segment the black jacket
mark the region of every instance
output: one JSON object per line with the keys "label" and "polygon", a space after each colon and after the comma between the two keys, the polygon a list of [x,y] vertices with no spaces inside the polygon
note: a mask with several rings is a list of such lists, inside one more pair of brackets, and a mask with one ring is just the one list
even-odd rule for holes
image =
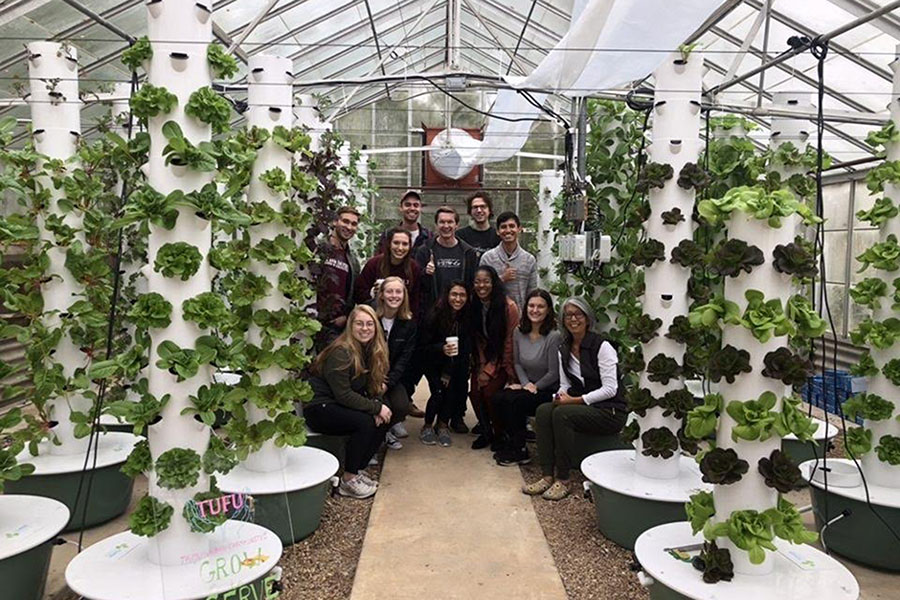
{"label": "black jacket", "polygon": [[[602,387],[598,361],[598,354],[601,346],[604,342],[608,343],[618,352],[617,344],[593,332],[588,331],[580,344],[581,370],[582,378],[577,378],[569,370],[569,357],[572,352],[568,342],[564,341],[560,346],[561,363],[567,377],[572,384],[567,393],[574,396],[581,396]],[[617,363],[617,387],[615,396],[605,401],[597,403],[594,406],[607,408],[612,407],[625,410],[626,406],[625,395],[625,388],[620,367]]]}
{"label": "black jacket", "polygon": [[389,352],[390,371],[388,375],[387,388],[391,389],[401,383],[402,378],[409,367],[416,349],[417,329],[415,320],[404,320],[396,319],[392,327],[387,341]]}
{"label": "black jacket", "polygon": [[[421,278],[419,310],[420,314],[425,314],[431,309],[446,290],[438,289],[437,278],[432,275],[428,275],[425,270],[431,256],[432,251],[437,239],[437,234],[416,250],[415,259],[421,268]],[[462,240],[457,239],[464,251],[463,280],[466,284],[467,288],[471,288],[475,272],[478,266],[480,257],[475,249]]]}

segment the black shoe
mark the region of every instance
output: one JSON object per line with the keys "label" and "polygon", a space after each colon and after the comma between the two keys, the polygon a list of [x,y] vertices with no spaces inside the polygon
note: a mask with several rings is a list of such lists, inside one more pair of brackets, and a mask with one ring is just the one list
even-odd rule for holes
{"label": "black shoe", "polygon": [[536,436],[535,432],[527,430],[525,434],[525,440],[528,442],[535,442],[536,440]]}
{"label": "black shoe", "polygon": [[491,443],[489,439],[483,435],[479,435],[472,443],[471,448],[475,450],[482,449],[488,447]]}
{"label": "black shoe", "polygon": [[481,423],[477,423],[471,430],[471,433],[478,435],[483,434],[484,431],[481,425]]}
{"label": "black shoe", "polygon": [[530,463],[531,459],[526,449],[522,449],[518,451],[509,451],[500,453],[497,459],[497,463],[502,466],[512,466]]}
{"label": "black shoe", "polygon": [[462,419],[450,419],[449,427],[453,432],[461,434],[469,433],[469,429],[466,425]]}
{"label": "black shoe", "polygon": [[490,445],[490,449],[495,452],[503,451],[507,445],[500,440],[494,439],[496,440],[491,441]]}

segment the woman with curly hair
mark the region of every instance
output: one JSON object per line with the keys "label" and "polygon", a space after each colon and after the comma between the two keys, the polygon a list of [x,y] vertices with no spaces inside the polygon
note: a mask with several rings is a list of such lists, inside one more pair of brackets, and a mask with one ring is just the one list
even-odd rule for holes
{"label": "woman with curly hair", "polygon": [[389,369],[389,353],[379,318],[371,307],[358,304],[350,313],[345,330],[318,355],[312,366],[310,383],[314,393],[313,399],[303,410],[307,424],[313,431],[330,435],[350,435],[346,450],[345,469],[338,488],[340,494],[355,498],[371,497],[378,487],[363,471],[379,447],[390,425],[392,411],[383,401]]}

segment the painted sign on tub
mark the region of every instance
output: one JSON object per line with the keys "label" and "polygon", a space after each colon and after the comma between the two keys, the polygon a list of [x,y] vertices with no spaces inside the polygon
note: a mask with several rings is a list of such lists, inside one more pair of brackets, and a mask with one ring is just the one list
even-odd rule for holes
{"label": "painted sign on tub", "polygon": [[[221,517],[224,513],[228,519],[252,522],[254,515],[254,501],[250,495],[243,493],[230,493],[211,499],[198,501],[192,500],[188,501],[185,506],[186,517],[194,525],[196,530],[203,530],[205,526],[210,525],[213,517]],[[228,515],[229,510],[234,511]]]}
{"label": "painted sign on tub", "polygon": [[276,589],[278,578],[276,574],[270,574],[265,579],[230,590],[221,594],[213,594],[206,598],[206,600],[274,600],[280,597],[280,592]]}

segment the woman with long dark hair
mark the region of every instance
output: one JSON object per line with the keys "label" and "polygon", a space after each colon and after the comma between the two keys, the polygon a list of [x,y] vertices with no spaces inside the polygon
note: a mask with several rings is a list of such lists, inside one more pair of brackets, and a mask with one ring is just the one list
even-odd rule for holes
{"label": "woman with long dark hair", "polygon": [[472,444],[472,449],[480,449],[492,445],[494,450],[499,450],[498,431],[494,431],[494,408],[492,402],[494,396],[503,389],[507,381],[514,380],[513,355],[513,333],[519,321],[519,311],[514,301],[505,295],[501,281],[495,269],[489,266],[481,266],[476,269],[473,284],[474,299],[472,303],[470,325],[475,343],[470,391],[470,398],[479,423],[476,432],[480,434]]}
{"label": "woman with long dark hair", "polygon": [[353,297],[356,304],[369,304],[374,298],[378,291],[373,289],[376,281],[392,276],[401,278],[407,287],[410,309],[413,315],[418,315],[420,289],[421,269],[418,263],[413,259],[411,251],[412,239],[409,231],[396,227],[389,230],[385,236],[385,244],[382,252],[368,260],[356,280]]}
{"label": "woman with long dark hair", "polygon": [[494,455],[496,460],[502,466],[524,464],[531,461],[526,448],[526,421],[529,416],[533,416],[540,405],[551,402],[559,384],[559,348],[562,335],[557,331],[552,298],[546,290],[537,289],[530,292],[525,299],[525,317],[521,321],[513,336],[513,359],[516,379],[508,382],[505,388],[494,397],[493,402],[504,447]]}
{"label": "woman with long dark hair", "polygon": [[439,444],[444,447],[450,446],[452,442],[449,430],[449,423],[456,413],[457,405],[465,403],[471,350],[470,336],[466,335],[468,329],[469,295],[464,282],[456,280],[451,283],[426,320],[426,324],[419,336],[420,342],[418,350],[422,357],[425,373],[431,392],[425,411],[425,422],[420,435],[420,440],[427,445]]}
{"label": "woman with long dark hair", "polygon": [[543,475],[540,480],[522,487],[523,494],[539,495],[548,500],[559,500],[569,495],[568,482],[574,453],[569,444],[575,432],[597,435],[611,435],[620,431],[625,425],[627,414],[623,383],[619,372],[617,351],[614,344],[592,330],[595,320],[593,312],[585,300],[576,297],[567,299],[562,305],[560,316],[563,326],[563,338],[559,353],[559,367],[560,385],[552,403],[543,404],[537,408],[535,418],[538,457]]}
{"label": "woman with long dark hair", "polygon": [[350,436],[346,451],[345,468],[337,493],[354,498],[365,498],[374,494],[378,486],[363,471],[379,447],[393,415],[390,409],[382,400],[386,388],[385,382],[389,372],[389,359],[388,350],[378,317],[371,307],[358,304],[350,313],[346,327],[342,333],[318,355],[311,368],[310,384],[313,390],[313,400],[303,408],[303,415],[310,428],[318,433]]}

